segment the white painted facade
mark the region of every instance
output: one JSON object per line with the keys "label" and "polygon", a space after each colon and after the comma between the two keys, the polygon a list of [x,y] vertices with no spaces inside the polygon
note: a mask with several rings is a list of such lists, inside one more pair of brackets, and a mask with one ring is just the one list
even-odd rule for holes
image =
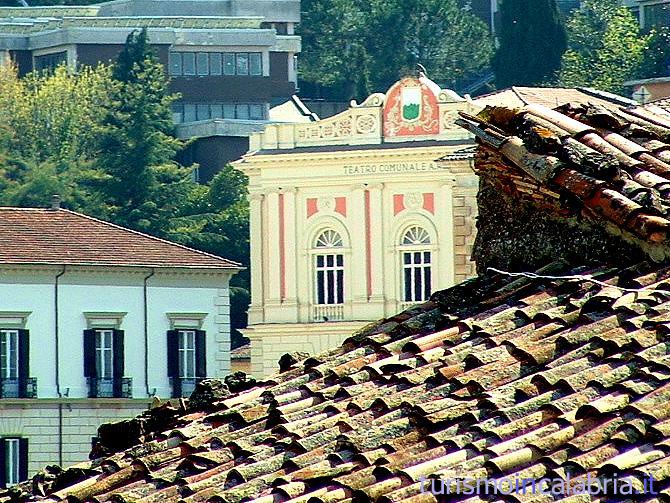
{"label": "white painted facade", "polygon": [[[36,379],[37,398],[0,398],[0,437],[20,437],[28,439],[31,474],[48,463],[68,465],[87,458],[93,436],[101,423],[132,417],[145,410],[152,397],[171,398],[172,389],[167,373],[167,330],[183,328],[196,328],[204,331],[206,340],[206,369],[208,377],[222,377],[230,372],[229,279],[238,269],[141,267],[20,266],[0,265],[0,329],[26,329],[29,334],[29,376]],[[88,388],[84,372],[83,331],[91,328],[124,330],[124,377],[132,377],[132,398],[88,398]]]}
{"label": "white painted facade", "polygon": [[[393,86],[386,94],[379,93],[337,115],[314,123],[272,125],[250,137],[251,152],[235,165],[249,176],[251,268],[251,299],[248,328],[243,332],[251,339],[251,362],[253,374],[265,377],[277,369],[281,354],[298,351],[314,354],[334,347],[368,322],[393,315],[427,298],[407,299],[404,254],[410,250],[430,253],[430,291],[446,288],[471,276],[475,269],[469,258],[473,241],[478,179],[473,170],[471,155],[458,152],[473,144],[470,135],[453,123],[459,111],[474,112],[477,106],[447,90],[435,90],[436,85],[425,79],[406,78]],[[319,301],[318,256],[325,254],[342,255],[342,301]],[[403,120],[401,105],[404,96],[422,100],[416,119]],[[317,244],[322,233],[333,231],[342,239],[340,246],[323,251]],[[425,244],[402,245],[406,234],[413,228],[421,229],[427,238]]]}

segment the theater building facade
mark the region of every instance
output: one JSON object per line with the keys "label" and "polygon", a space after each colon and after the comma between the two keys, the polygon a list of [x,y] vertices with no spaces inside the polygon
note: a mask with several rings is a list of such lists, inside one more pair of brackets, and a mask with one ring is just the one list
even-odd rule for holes
{"label": "theater building facade", "polygon": [[260,377],[275,371],[281,354],[298,351],[313,354],[335,346],[361,326],[426,300],[431,292],[453,285],[474,274],[474,264],[469,261],[475,229],[477,178],[472,169],[471,136],[453,123],[459,111],[474,112],[474,104],[422,77],[405,77],[384,93],[373,94],[364,101],[333,117],[311,123],[270,125],[250,138],[251,151],[234,164],[249,177],[250,205],[251,283],[252,299],[246,336],[250,337],[252,373]]}

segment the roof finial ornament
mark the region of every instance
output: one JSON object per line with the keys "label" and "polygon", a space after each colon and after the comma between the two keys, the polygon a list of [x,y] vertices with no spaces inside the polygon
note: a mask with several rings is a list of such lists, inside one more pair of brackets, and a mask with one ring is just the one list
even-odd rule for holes
{"label": "roof finial ornament", "polygon": [[59,194],[53,194],[51,200],[51,210],[56,210],[60,209],[61,199]]}
{"label": "roof finial ornament", "polygon": [[417,64],[418,77],[426,77],[427,79],[427,72],[425,68],[422,64],[418,63]]}

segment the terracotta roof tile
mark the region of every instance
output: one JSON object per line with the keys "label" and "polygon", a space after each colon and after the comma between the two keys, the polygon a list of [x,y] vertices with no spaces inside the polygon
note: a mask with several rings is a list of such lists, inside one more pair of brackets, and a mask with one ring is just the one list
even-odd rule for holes
{"label": "terracotta roof tile", "polygon": [[4,244],[0,250],[0,264],[32,264],[165,267],[235,269],[241,266],[232,261],[124,228],[64,209],[53,210],[43,209],[0,207],[0,238]]}

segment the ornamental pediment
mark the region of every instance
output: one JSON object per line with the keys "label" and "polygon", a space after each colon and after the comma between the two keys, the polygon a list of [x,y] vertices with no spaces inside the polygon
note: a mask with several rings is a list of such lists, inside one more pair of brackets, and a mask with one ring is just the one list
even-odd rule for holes
{"label": "ornamental pediment", "polygon": [[424,76],[416,77],[406,77],[397,82],[385,93],[374,93],[359,104],[352,100],[350,108],[334,116],[308,123],[267,125],[263,132],[252,134],[250,138],[250,151],[336,145],[359,145],[395,142],[440,140],[456,140],[470,138],[454,122],[458,117],[458,111],[472,112],[475,107],[472,102],[447,89],[442,89]]}

